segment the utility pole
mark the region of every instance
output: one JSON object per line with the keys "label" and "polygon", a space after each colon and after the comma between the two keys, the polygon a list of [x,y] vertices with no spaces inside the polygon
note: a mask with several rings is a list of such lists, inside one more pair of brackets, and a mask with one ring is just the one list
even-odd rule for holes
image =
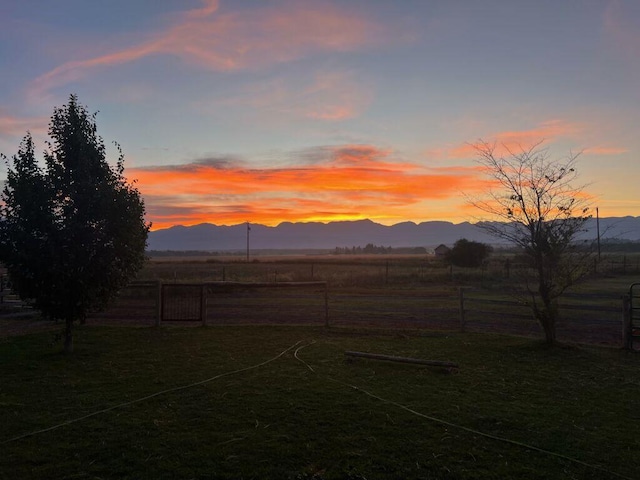
{"label": "utility pole", "polygon": [[600,208],[596,207],[596,216],[597,236],[597,241],[598,261],[602,260],[601,259],[601,254],[600,235],[599,214],[599,209]]}
{"label": "utility pole", "polygon": [[249,222],[246,222],[247,227],[246,246],[246,261],[249,262],[250,252],[250,232],[251,230]]}

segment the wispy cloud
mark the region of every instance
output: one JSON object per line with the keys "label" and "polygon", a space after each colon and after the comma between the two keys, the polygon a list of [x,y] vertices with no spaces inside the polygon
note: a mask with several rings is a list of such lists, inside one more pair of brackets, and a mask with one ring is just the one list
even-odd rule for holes
{"label": "wispy cloud", "polygon": [[371,145],[344,145],[335,147],[320,147],[309,153],[310,157],[324,156],[324,161],[285,168],[248,168],[243,163],[227,162],[195,162],[185,165],[132,169],[127,174],[132,178],[137,178],[155,228],[165,227],[175,223],[190,224],[205,222],[224,223],[239,223],[248,219],[267,224],[276,224],[284,220],[300,221],[357,218],[417,218],[424,202],[442,200],[459,197],[461,191],[473,191],[483,188],[482,181],[477,178],[478,169],[471,167],[459,167],[448,169],[432,169],[416,163],[398,161],[390,151]]}
{"label": "wispy cloud", "polygon": [[347,120],[361,115],[370,104],[373,98],[373,92],[371,86],[363,80],[358,80],[353,72],[336,71],[330,72],[324,71],[320,73],[303,73],[294,77],[278,77],[242,88],[237,94],[216,99],[209,103],[196,105],[199,110],[218,112],[221,106],[245,110],[249,116],[267,117],[271,123],[280,120],[295,121],[310,119],[331,122]]}
{"label": "wispy cloud", "polygon": [[[543,142],[548,145],[557,141],[568,140],[576,141],[588,145],[579,151],[583,154],[588,155],[606,156],[619,155],[629,152],[627,148],[613,145],[601,145],[587,146],[593,143],[593,135],[590,132],[600,130],[585,124],[555,119],[544,122],[528,130],[510,131],[499,132],[488,136],[479,140],[495,145],[495,154],[500,155],[507,155],[511,152],[517,153],[538,143]],[[427,155],[432,155],[436,158],[465,159],[477,157],[477,143],[473,142],[450,148],[431,149],[426,152]]]}
{"label": "wispy cloud", "polygon": [[[480,140],[496,145],[496,154],[501,155],[508,154],[508,152],[518,152],[533,145],[542,141],[550,143],[562,138],[572,138],[579,134],[585,127],[580,124],[557,119],[542,122],[542,123],[528,130],[508,131],[498,132],[490,135]],[[472,158],[477,156],[476,143],[468,143],[448,149],[441,149],[435,152],[450,158],[457,159],[463,159]]]}
{"label": "wispy cloud", "polygon": [[84,78],[100,68],[125,64],[153,55],[169,55],[178,57],[190,64],[217,71],[230,71],[255,68],[295,60],[315,52],[346,52],[377,44],[388,37],[385,27],[342,6],[338,7],[323,1],[310,3],[304,2],[262,6],[254,9],[222,13],[217,1],[206,1],[202,7],[184,13],[165,29],[149,35],[149,39],[139,44],[90,58],[66,62],[36,79],[30,86],[30,92],[36,98],[40,98],[53,89]]}
{"label": "wispy cloud", "polygon": [[626,153],[630,150],[622,147],[608,146],[595,146],[586,148],[582,151],[583,154],[588,155],[608,156],[619,155]]}
{"label": "wispy cloud", "polygon": [[48,118],[44,117],[30,118],[17,117],[4,112],[0,108],[0,136],[14,137],[25,135],[28,129],[33,135],[47,133]]}
{"label": "wispy cloud", "polygon": [[371,102],[373,95],[370,87],[362,82],[356,81],[352,75],[339,73],[325,73],[316,77],[315,82],[305,89],[304,95],[308,100],[302,113],[306,117],[330,121],[345,120],[359,115]]}

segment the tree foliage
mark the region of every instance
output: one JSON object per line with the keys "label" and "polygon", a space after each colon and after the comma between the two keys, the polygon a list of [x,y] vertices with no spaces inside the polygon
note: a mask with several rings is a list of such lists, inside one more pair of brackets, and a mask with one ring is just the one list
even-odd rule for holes
{"label": "tree foliage", "polygon": [[446,255],[446,259],[453,265],[461,267],[474,268],[480,267],[488,258],[493,250],[491,246],[485,244],[480,242],[472,241],[463,238],[456,241],[453,247]]}
{"label": "tree foliage", "polygon": [[577,173],[575,166],[579,155],[571,154],[566,158],[554,160],[550,156],[548,150],[539,143],[515,153],[503,146],[507,155],[498,155],[496,145],[481,142],[475,146],[479,163],[484,167],[493,187],[484,199],[472,201],[473,205],[499,221],[480,224],[487,232],[520,248],[527,259],[530,269],[524,277],[534,315],[543,328],[547,342],[552,345],[556,340],[556,324],[559,317],[558,297],[588,271],[591,261],[589,253],[583,249],[578,249],[577,239],[590,215],[589,199],[584,192],[585,185],[576,186]]}
{"label": "tree foliage", "polygon": [[12,159],[2,196],[3,204],[0,208],[0,259],[6,266],[16,292],[24,299],[31,299],[40,311],[51,318],[65,320],[65,351],[73,351],[72,326],[74,321],[84,318],[89,311],[102,309],[143,265],[149,225],[144,220],[145,207],[138,190],[124,178],[124,159],[121,149],[114,167],[107,162],[104,141],[97,134],[95,117],[71,95],[68,104],[54,109],[49,128],[51,139],[44,154],[44,168],[37,163],[32,135],[27,134]]}

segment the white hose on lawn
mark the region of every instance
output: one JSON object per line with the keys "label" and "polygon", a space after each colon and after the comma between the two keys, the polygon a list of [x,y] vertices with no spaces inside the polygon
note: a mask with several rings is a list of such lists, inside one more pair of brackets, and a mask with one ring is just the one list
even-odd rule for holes
{"label": "white hose on lawn", "polygon": [[[599,471],[605,472],[613,476],[627,480],[635,480],[630,477],[625,476],[612,471],[600,466],[587,463],[577,459],[527,444],[506,438],[489,434],[467,427],[462,426],[457,424],[418,412],[404,405],[381,397],[359,387],[329,377],[325,377],[329,380],[361,392],[370,397],[380,401],[394,406],[404,410],[410,413],[433,422],[462,430],[470,433],[513,445],[535,451],[552,456]],[[315,340],[297,348],[294,354],[295,358],[306,366],[310,370],[315,373],[315,370],[298,356],[299,351],[315,343]]]}
{"label": "white hose on lawn", "polygon": [[109,412],[123,407],[142,402],[146,400],[166,394],[190,388],[204,384],[220,378],[237,374],[258,368],[268,364],[276,360],[298,345],[303,341],[299,341],[289,347],[276,356],[268,360],[258,364],[228,372],[217,375],[207,379],[186,385],[173,388],[161,391],[130,401],[126,402],[76,418],[64,422],[47,428],[26,433],[0,442],[0,444],[4,444],[16,441],[28,437],[51,431],[68,425],[82,421],[88,418]]}

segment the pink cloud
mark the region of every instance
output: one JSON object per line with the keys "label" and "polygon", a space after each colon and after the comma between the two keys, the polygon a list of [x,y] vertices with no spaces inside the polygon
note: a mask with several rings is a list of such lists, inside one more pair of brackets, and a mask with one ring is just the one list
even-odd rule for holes
{"label": "pink cloud", "polygon": [[17,117],[7,114],[0,110],[0,136],[24,136],[28,130],[33,134],[41,134],[46,132],[49,119],[45,117],[29,118],[23,118]]}
{"label": "pink cloud", "polygon": [[214,13],[218,10],[219,6],[219,0],[200,0],[204,4],[201,8],[188,11],[185,15],[186,17],[193,18],[206,17]]}
{"label": "pink cloud", "polygon": [[98,68],[128,63],[152,55],[172,55],[203,68],[221,71],[228,71],[252,68],[295,60],[315,52],[329,51],[345,52],[380,43],[387,37],[384,27],[347,9],[322,2],[309,4],[297,2],[278,6],[263,6],[255,9],[221,13],[217,1],[206,1],[202,8],[185,12],[165,30],[156,33],[146,42],[89,59],[70,61],[55,68],[35,80],[30,87],[31,93],[39,98],[52,89],[84,78]]}
{"label": "pink cloud", "polygon": [[314,83],[305,90],[305,96],[310,100],[304,109],[305,116],[318,119],[332,121],[343,120],[357,116],[371,103],[373,95],[370,88],[362,83],[355,80],[352,75],[337,73],[324,73],[316,78]]}
{"label": "pink cloud", "polygon": [[628,149],[620,147],[606,146],[594,146],[596,147],[591,147],[584,149],[582,153],[586,155],[600,155],[604,156],[615,155],[620,155],[628,152]]}
{"label": "pink cloud", "polygon": [[350,72],[329,72],[325,72],[288,78],[279,77],[245,88],[237,95],[213,101],[207,108],[218,112],[219,105],[246,108],[250,115],[268,118],[272,122],[282,119],[290,120],[311,119],[332,122],[346,120],[361,115],[372,102],[373,93],[369,85],[358,79]]}
{"label": "pink cloud", "polygon": [[[548,142],[552,142],[560,138],[573,137],[580,133],[584,128],[582,124],[568,122],[561,120],[555,119],[546,121],[531,129],[527,130],[498,132],[481,139],[491,144],[496,143],[496,154],[501,155],[508,154],[509,151],[516,152],[542,141]],[[460,146],[449,149],[446,153],[447,158],[472,158],[477,155],[476,144],[465,144]]]}

